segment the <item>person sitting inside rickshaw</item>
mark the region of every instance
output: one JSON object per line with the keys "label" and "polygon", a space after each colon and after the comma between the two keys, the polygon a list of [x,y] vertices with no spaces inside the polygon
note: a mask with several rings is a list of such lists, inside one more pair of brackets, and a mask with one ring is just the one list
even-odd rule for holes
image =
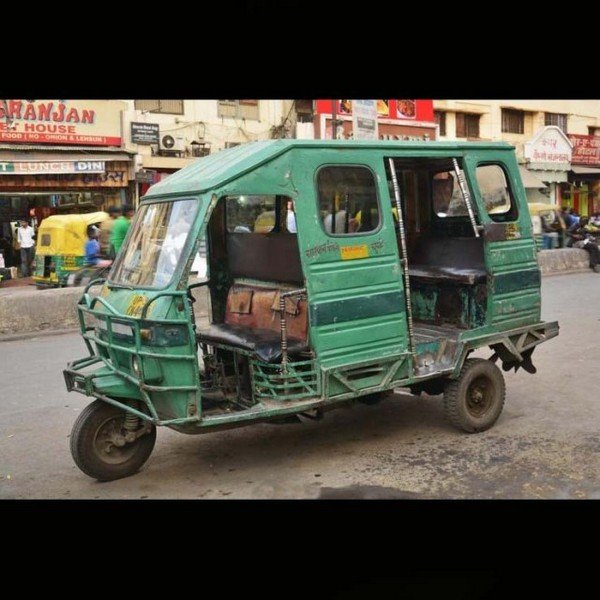
{"label": "person sitting inside rickshaw", "polygon": [[87,229],[88,239],[84,247],[85,257],[84,261],[86,266],[103,267],[111,265],[113,261],[102,259],[100,244],[98,240],[100,229],[93,225]]}

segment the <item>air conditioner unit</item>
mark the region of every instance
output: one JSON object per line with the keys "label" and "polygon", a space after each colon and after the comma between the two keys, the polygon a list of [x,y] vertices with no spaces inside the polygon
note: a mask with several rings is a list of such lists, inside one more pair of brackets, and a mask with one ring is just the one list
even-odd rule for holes
{"label": "air conditioner unit", "polygon": [[186,146],[184,138],[173,134],[165,134],[161,133],[159,140],[159,148],[161,151],[184,152]]}

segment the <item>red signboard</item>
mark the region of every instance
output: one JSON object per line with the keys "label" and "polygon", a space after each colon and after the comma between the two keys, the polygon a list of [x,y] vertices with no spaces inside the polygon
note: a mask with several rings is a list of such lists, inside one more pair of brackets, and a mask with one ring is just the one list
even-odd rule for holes
{"label": "red signboard", "polygon": [[600,137],[587,135],[569,134],[568,136],[573,146],[571,163],[577,165],[583,165],[600,167]]}
{"label": "red signboard", "polygon": [[[388,99],[386,100],[377,100],[377,110],[379,119],[389,119],[403,121],[407,121],[434,122],[433,100],[408,100]],[[336,112],[338,116],[352,115],[352,100],[316,100],[316,114],[333,114],[334,102],[336,102]]]}
{"label": "red signboard", "polygon": [[122,141],[120,115],[125,103],[102,100],[1,100],[0,105],[0,142],[21,143],[40,143],[88,145],[93,146],[120,146]]}

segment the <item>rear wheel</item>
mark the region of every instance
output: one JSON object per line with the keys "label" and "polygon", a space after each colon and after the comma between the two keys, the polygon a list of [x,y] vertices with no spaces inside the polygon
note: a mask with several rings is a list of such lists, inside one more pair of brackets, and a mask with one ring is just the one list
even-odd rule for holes
{"label": "rear wheel", "polygon": [[110,481],[131,475],[138,471],[150,456],[156,441],[156,429],[154,425],[140,419],[135,420],[129,417],[126,424],[127,413],[118,408],[99,399],[91,403],[83,410],[74,424],[70,440],[70,447],[73,458],[78,467],[87,475],[101,481]]}
{"label": "rear wheel", "polygon": [[456,427],[470,433],[480,432],[489,429],[495,423],[502,411],[505,399],[505,385],[502,373],[494,363],[484,359],[467,359],[458,378],[448,382],[444,391],[444,406],[447,417]]}

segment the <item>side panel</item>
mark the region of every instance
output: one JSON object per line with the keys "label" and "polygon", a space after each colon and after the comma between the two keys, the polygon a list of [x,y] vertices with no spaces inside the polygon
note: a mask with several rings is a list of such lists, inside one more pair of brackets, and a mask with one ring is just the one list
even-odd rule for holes
{"label": "side panel", "polygon": [[[311,340],[321,366],[329,368],[398,355],[407,350],[407,328],[404,293],[389,195],[382,160],[371,152],[344,150],[343,154],[328,150],[318,153],[304,154],[302,162],[294,161],[293,179],[298,189],[296,209],[301,257],[308,288]],[[319,212],[316,173],[322,165],[337,165],[367,166],[375,176],[378,194],[381,226],[373,232],[334,237],[325,233]]]}

